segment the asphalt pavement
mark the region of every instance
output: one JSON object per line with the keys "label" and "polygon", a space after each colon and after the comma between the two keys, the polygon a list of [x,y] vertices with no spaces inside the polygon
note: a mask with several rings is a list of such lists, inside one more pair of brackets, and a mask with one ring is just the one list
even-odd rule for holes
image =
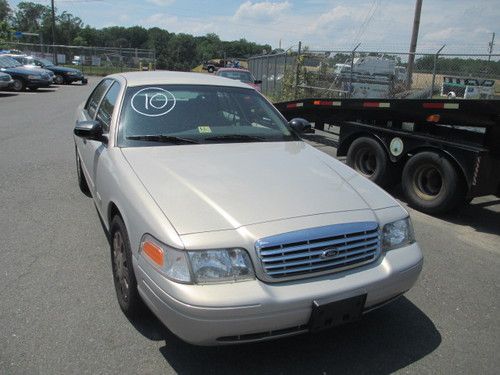
{"label": "asphalt pavement", "polygon": [[[192,373],[330,374],[498,374],[500,366],[500,199],[493,197],[476,198],[470,206],[457,213],[438,218],[410,210],[417,237],[425,256],[424,270],[416,286],[399,300],[366,316],[362,321],[313,335],[306,335],[258,344],[211,348],[191,346],[176,338],[149,313],[139,322],[130,322],[119,309],[113,286],[108,242],[91,199],[80,193],[76,180],[72,131],[76,106],[86,98],[97,81],[91,78],[88,86],[71,85],[18,94],[0,93],[0,347],[0,374],[147,374]],[[333,145],[318,138],[314,144],[326,152],[334,153]],[[399,192],[396,188],[390,192],[399,198]]]}

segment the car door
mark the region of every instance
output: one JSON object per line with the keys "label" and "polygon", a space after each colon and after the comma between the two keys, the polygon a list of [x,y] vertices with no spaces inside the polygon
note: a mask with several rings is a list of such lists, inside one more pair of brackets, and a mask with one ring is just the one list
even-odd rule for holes
{"label": "car door", "polygon": [[[101,210],[101,192],[103,185],[103,179],[109,178],[109,158],[108,154],[109,150],[107,144],[99,141],[89,141],[86,146],[89,147],[89,155],[94,156],[90,159],[94,184],[94,196],[99,210]],[[101,124],[103,132],[103,136],[109,139],[109,133],[113,114],[118,98],[120,91],[120,85],[117,81],[113,81],[100,103],[96,113],[95,120]]]}
{"label": "car door", "polygon": [[[98,150],[106,147],[106,145],[99,141],[85,139],[77,137],[76,139],[77,147],[80,156],[82,169],[91,192],[95,197],[95,171],[94,162],[96,158],[96,153]],[[103,79],[96,87],[90,96],[81,112],[79,113],[77,121],[93,120],[96,118],[100,103],[114,81],[110,79]]]}

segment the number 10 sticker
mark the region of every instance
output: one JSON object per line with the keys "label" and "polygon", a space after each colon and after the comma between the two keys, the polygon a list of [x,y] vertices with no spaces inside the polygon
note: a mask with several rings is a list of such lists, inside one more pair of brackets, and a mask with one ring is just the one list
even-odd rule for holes
{"label": "number 10 sticker", "polygon": [[131,106],[136,112],[145,116],[153,117],[162,116],[170,112],[176,106],[176,99],[172,93],[164,89],[156,87],[149,87],[140,90],[136,93],[135,93],[131,99]]}

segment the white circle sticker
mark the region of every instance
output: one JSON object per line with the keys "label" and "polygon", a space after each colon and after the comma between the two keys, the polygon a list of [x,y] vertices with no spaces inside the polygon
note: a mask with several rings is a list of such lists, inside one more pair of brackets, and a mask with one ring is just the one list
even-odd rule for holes
{"label": "white circle sticker", "polygon": [[176,100],[173,94],[167,90],[157,87],[149,87],[140,90],[133,95],[131,99],[131,105],[134,111],[142,115],[152,117],[162,116],[170,112],[176,106]]}
{"label": "white circle sticker", "polygon": [[390,143],[390,151],[392,155],[397,156],[401,155],[403,151],[404,145],[402,139],[398,137],[396,137],[392,139]]}

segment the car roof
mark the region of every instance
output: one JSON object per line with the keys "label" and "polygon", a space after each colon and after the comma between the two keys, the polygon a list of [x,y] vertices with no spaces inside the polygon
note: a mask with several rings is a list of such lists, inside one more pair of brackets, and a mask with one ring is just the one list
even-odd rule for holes
{"label": "car roof", "polygon": [[113,74],[109,76],[110,78],[117,77],[124,78],[127,82],[127,86],[131,87],[136,86],[160,84],[178,84],[201,85],[208,85],[221,86],[236,87],[248,89],[249,87],[247,84],[231,79],[215,76],[211,74],[188,72],[160,71],[146,71],[144,72],[130,72]]}

